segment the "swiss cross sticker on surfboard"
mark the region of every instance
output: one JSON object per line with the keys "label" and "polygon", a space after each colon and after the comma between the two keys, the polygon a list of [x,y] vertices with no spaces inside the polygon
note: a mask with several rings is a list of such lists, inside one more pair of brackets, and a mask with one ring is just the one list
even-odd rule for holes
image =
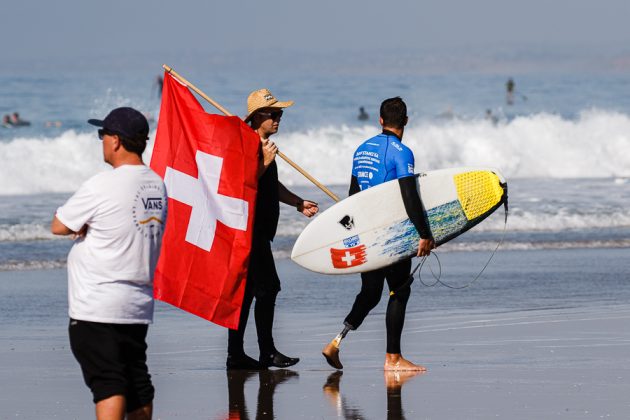
{"label": "swiss cross sticker on surfboard", "polygon": [[[401,260],[416,255],[419,235],[406,213],[398,182],[394,180],[360,192],[339,202],[315,218],[299,236],[293,248],[291,258],[300,265],[312,271],[327,274],[348,274],[373,270],[384,267]],[[498,170],[490,168],[473,168],[467,167],[431,171],[415,175],[420,189],[420,194],[432,234],[438,246],[451,240],[481,222],[507,201],[507,182]]]}
{"label": "swiss cross sticker on surfboard", "polygon": [[366,262],[366,249],[365,245],[360,245],[355,247],[338,249],[330,248],[331,259],[333,267],[341,269],[362,265]]}

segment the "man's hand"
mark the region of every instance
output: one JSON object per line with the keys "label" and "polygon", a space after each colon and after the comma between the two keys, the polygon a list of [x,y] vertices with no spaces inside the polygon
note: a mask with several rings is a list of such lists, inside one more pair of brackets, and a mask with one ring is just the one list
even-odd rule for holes
{"label": "man's hand", "polygon": [[262,145],[263,160],[263,164],[265,168],[269,166],[274,160],[277,154],[278,149],[274,142],[268,139],[261,139]]}
{"label": "man's hand", "polygon": [[317,203],[307,200],[303,200],[300,202],[298,202],[297,207],[298,212],[300,212],[306,216],[310,218],[311,217],[317,213],[319,209]]}
{"label": "man's hand", "polygon": [[73,235],[73,239],[78,239],[85,238],[86,234],[87,234],[88,226],[86,223],[80,230]]}
{"label": "man's hand", "polygon": [[433,249],[435,245],[434,241],[431,239],[420,239],[418,247],[417,257],[429,256],[430,255],[431,249]]}

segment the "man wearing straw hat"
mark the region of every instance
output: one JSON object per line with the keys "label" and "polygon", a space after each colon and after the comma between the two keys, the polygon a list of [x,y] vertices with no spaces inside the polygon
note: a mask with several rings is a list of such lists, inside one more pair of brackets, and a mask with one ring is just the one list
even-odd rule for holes
{"label": "man wearing straw hat", "polygon": [[[261,139],[262,158],[259,164],[259,177],[251,253],[248,274],[238,330],[230,330],[228,334],[228,355],[226,365],[227,369],[265,369],[270,366],[286,368],[299,362],[299,358],[285,356],[275,348],[272,332],[276,297],[281,288],[272,253],[271,244],[276,232],[279,216],[279,202],[294,206],[297,211],[310,218],[318,212],[317,203],[301,198],[287,189],[278,179],[278,174],[275,158],[279,148],[268,138],[277,133],[284,108],[293,105],[293,101],[280,102],[265,88],[253,92],[248,96],[246,121],[258,133]],[[260,353],[258,362],[245,354],[243,339],[251,304],[255,297],[256,301],[254,312]]]}

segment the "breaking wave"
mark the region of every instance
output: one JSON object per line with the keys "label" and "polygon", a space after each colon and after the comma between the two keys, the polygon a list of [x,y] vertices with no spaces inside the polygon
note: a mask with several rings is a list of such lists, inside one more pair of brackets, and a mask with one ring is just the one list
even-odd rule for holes
{"label": "breaking wave", "polygon": [[[630,177],[630,116],[622,113],[594,109],[581,112],[577,119],[567,119],[555,114],[542,113],[519,117],[494,124],[486,120],[425,120],[411,125],[406,129],[404,141],[416,153],[416,171],[421,171],[460,166],[489,166],[499,168],[508,179],[541,177],[548,178]],[[69,130],[56,137],[20,138],[0,142],[0,195],[15,195],[51,192],[73,192],[88,177],[108,168],[102,161],[100,145],[93,132],[85,133]],[[281,151],[323,183],[331,185],[344,185],[348,182],[352,153],[359,143],[378,132],[375,126],[324,126],[303,131],[281,132],[275,138]],[[281,180],[288,185],[305,185],[309,182],[288,165],[281,162],[279,166]],[[144,158],[149,163],[155,131]]]}

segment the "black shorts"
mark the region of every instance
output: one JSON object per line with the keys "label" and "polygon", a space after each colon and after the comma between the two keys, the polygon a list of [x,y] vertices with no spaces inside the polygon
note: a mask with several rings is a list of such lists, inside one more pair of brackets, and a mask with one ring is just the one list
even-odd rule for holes
{"label": "black shorts", "polygon": [[131,412],[152,402],[154,397],[154,388],[152,384],[146,363],[146,353],[147,345],[145,341],[149,325],[143,324],[112,324],[92,322],[70,319],[69,332],[71,349],[76,359],[80,364],[85,382],[92,392],[94,404],[115,395],[124,395],[126,399],[126,411]]}

